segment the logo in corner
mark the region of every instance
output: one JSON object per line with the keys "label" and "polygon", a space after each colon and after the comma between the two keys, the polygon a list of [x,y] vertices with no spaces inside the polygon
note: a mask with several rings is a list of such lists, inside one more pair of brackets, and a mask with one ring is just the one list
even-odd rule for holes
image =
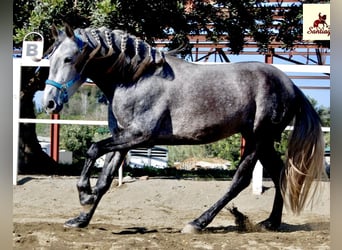
{"label": "logo in corner", "polygon": [[330,4],[303,4],[303,40],[330,40]]}

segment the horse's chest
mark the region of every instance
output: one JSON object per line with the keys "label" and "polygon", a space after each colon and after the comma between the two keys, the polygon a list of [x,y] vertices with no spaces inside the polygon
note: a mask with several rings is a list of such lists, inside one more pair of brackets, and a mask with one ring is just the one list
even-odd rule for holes
{"label": "horse's chest", "polygon": [[131,92],[125,91],[120,92],[113,100],[112,107],[114,116],[117,120],[123,127],[127,127],[132,123],[138,121],[152,120],[155,119],[154,116],[158,116],[159,105],[163,102],[159,101],[161,97],[153,91],[146,91],[142,90],[140,91],[135,91]]}

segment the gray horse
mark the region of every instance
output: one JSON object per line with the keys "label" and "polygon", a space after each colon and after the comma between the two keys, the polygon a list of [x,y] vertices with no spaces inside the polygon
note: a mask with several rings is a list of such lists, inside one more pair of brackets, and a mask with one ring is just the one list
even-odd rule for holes
{"label": "gray horse", "polygon": [[[186,225],[182,232],[197,232],[203,229],[210,223],[223,207],[249,185],[255,164],[259,160],[270,175],[274,183],[276,191],[272,211],[269,217],[259,225],[271,230],[277,229],[281,223],[283,204],[288,204],[294,213],[299,213],[306,203],[310,187],[322,172],[324,144],[319,117],[307,99],[285,74],[271,65],[255,62],[209,65],[202,65],[186,62],[169,54],[160,53],[143,41],[122,31],[104,28],[94,29],[71,29],[67,24],[63,32],[53,28],[53,33],[56,40],[50,55],[50,71],[43,98],[43,103],[48,113],[56,113],[60,111],[67,100],[87,78],[91,78],[103,92],[109,101],[108,121],[112,136],[93,144],[88,151],[84,167],[77,185],[80,202],[83,208],[79,216],[67,221],[65,225],[71,227],[87,227],[101,198],[109,188],[118,168],[130,149],[141,146],[195,144],[210,143],[240,132],[245,140],[245,148],[231,185],[226,194],[196,219]],[[280,139],[282,131],[293,121],[294,129],[288,143],[287,159],[285,165],[275,150],[274,142]],[[91,171],[97,158],[108,153],[108,157],[95,186],[91,187],[89,179]]]}

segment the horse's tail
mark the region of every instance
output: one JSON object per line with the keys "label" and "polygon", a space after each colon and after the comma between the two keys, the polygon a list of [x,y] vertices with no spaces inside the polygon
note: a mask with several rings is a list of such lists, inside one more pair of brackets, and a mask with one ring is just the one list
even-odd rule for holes
{"label": "horse's tail", "polygon": [[304,207],[308,198],[311,185],[315,180],[319,180],[322,176],[324,155],[324,139],[322,131],[320,118],[308,100],[300,90],[295,86],[300,103],[295,118],[294,127],[289,139],[286,163],[282,178],[281,187],[283,197],[286,205],[289,205],[291,209],[295,214],[299,214]]}

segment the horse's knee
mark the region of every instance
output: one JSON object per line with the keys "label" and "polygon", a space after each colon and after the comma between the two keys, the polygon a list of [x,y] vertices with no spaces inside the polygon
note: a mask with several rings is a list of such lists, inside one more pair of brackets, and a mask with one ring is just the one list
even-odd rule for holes
{"label": "horse's knee", "polygon": [[82,205],[86,205],[93,204],[94,200],[94,197],[92,189],[90,183],[89,179],[85,178],[80,178],[76,185],[79,195],[80,204]]}
{"label": "horse's knee", "polygon": [[80,192],[84,192],[91,193],[91,191],[90,180],[85,178],[80,178],[78,182],[76,184],[77,190]]}
{"label": "horse's knee", "polygon": [[79,197],[80,203],[83,206],[87,205],[91,205],[93,204],[105,194],[108,190],[111,184],[112,183],[108,180],[109,181],[102,180],[98,180],[97,184],[93,188],[89,185],[88,184],[84,185],[84,182],[78,182],[77,184],[77,188],[79,193]]}

